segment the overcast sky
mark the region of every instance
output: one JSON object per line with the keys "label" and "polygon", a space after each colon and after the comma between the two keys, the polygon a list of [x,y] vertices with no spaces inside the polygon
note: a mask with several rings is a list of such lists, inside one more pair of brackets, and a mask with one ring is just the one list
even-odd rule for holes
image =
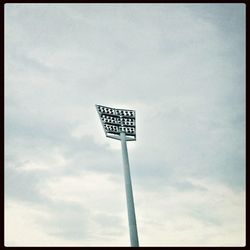
{"label": "overcast sky", "polygon": [[5,4],[5,246],[130,246],[120,142],[106,138],[95,108],[95,104],[136,110],[137,142],[128,142],[128,146],[140,246],[245,246],[245,4]]}

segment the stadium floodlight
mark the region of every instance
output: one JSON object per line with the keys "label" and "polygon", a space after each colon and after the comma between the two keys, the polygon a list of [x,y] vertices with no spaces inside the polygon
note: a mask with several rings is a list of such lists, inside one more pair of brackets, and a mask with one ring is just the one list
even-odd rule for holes
{"label": "stadium floodlight", "polygon": [[97,111],[101,120],[102,126],[103,124],[104,131],[107,137],[119,140],[121,140],[120,133],[124,132],[126,136],[126,141],[132,141],[136,140],[135,125],[135,111],[133,110],[116,109],[99,105],[96,105]]}
{"label": "stadium floodlight", "polygon": [[127,147],[126,141],[136,141],[136,118],[134,110],[117,109],[103,106],[99,105],[95,105],[100,118],[106,137],[119,140],[121,141],[122,155],[123,160],[124,174],[126,194],[127,206],[129,227],[131,247],[139,247],[139,243],[137,229],[135,212],[133,195],[131,179],[129,163]]}

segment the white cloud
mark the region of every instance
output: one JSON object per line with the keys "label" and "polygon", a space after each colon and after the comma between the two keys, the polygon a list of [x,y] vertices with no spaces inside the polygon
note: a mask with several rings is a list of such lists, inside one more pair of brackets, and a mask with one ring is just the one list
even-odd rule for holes
{"label": "white cloud", "polygon": [[5,246],[23,246],[42,245],[46,244],[46,241],[48,245],[54,245],[54,239],[48,235],[43,231],[38,223],[36,223],[36,217],[45,218],[49,216],[46,212],[36,208],[26,205],[28,204],[13,201],[9,202],[5,199]]}
{"label": "white cloud", "polygon": [[[65,177],[47,180],[47,184],[40,187],[43,194],[55,203],[59,201],[65,202],[57,210],[41,205],[30,206],[29,204],[7,200],[5,210],[5,223],[6,245],[11,246],[17,245],[26,246],[35,246],[44,245],[43,241],[48,238],[45,245],[61,245],[72,246],[76,245],[95,246],[104,246],[110,237],[110,245],[127,245],[126,241],[128,236],[126,232],[127,226],[124,191],[121,179],[113,179],[106,175],[99,175],[86,173],[76,177]],[[206,180],[190,179],[189,182],[194,185],[194,189],[184,190],[163,187],[161,192],[149,191],[141,189],[134,189],[138,229],[141,246],[241,246],[245,245],[245,191],[237,192],[224,185]],[[69,240],[61,240],[55,232],[63,232],[78,235],[79,225],[86,227],[82,239]],[[30,240],[30,228],[35,236]],[[12,237],[13,233],[20,235],[20,238]],[[61,218],[53,222],[56,214]],[[80,209],[71,205],[78,204]],[[73,221],[73,228],[68,224]],[[85,219],[82,225],[81,216]],[[74,221],[75,216],[79,221]],[[61,224],[67,227],[61,228]],[[14,217],[19,219],[13,221]],[[84,209],[88,210],[87,215]]]}
{"label": "white cloud", "polygon": [[[157,193],[153,192],[137,192],[137,209],[139,229],[139,233],[144,246],[236,246],[245,246],[245,192],[236,192],[227,187],[217,183],[210,182],[206,180],[200,180],[192,179],[191,183],[205,189],[194,189],[183,191],[170,188],[166,191]],[[153,240],[151,235],[156,235]],[[162,188],[165,190],[164,185]]]}
{"label": "white cloud", "polygon": [[116,200],[122,192],[122,186],[112,182],[108,174],[104,174],[100,175],[95,173],[82,172],[77,176],[64,176],[50,179],[41,186],[41,192],[50,199],[54,200],[63,200],[68,202],[72,201],[73,202],[83,203],[83,205],[103,209],[107,206],[107,209],[112,209],[115,203],[111,200]]}

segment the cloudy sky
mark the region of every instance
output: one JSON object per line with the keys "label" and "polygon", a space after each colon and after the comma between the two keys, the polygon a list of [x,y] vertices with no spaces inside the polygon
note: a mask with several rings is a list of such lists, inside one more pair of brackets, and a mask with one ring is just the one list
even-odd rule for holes
{"label": "cloudy sky", "polygon": [[128,144],[140,246],[245,246],[245,4],[5,4],[5,246],[130,246],[120,142],[105,137],[94,104],[136,110],[137,140]]}

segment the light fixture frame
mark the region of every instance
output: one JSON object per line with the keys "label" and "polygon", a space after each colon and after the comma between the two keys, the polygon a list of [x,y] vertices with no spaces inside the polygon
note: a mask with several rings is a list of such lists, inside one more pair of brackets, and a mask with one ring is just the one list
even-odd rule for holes
{"label": "light fixture frame", "polygon": [[[118,109],[96,104],[96,109],[100,119],[103,129],[105,133],[106,137],[118,140],[121,140],[121,133],[124,132],[126,141],[136,141],[136,114],[135,110],[125,109]],[[113,128],[108,126],[113,126],[114,132],[113,130],[107,128]],[[130,119],[131,120],[126,120],[126,119]],[[130,130],[131,132],[128,131]]]}

